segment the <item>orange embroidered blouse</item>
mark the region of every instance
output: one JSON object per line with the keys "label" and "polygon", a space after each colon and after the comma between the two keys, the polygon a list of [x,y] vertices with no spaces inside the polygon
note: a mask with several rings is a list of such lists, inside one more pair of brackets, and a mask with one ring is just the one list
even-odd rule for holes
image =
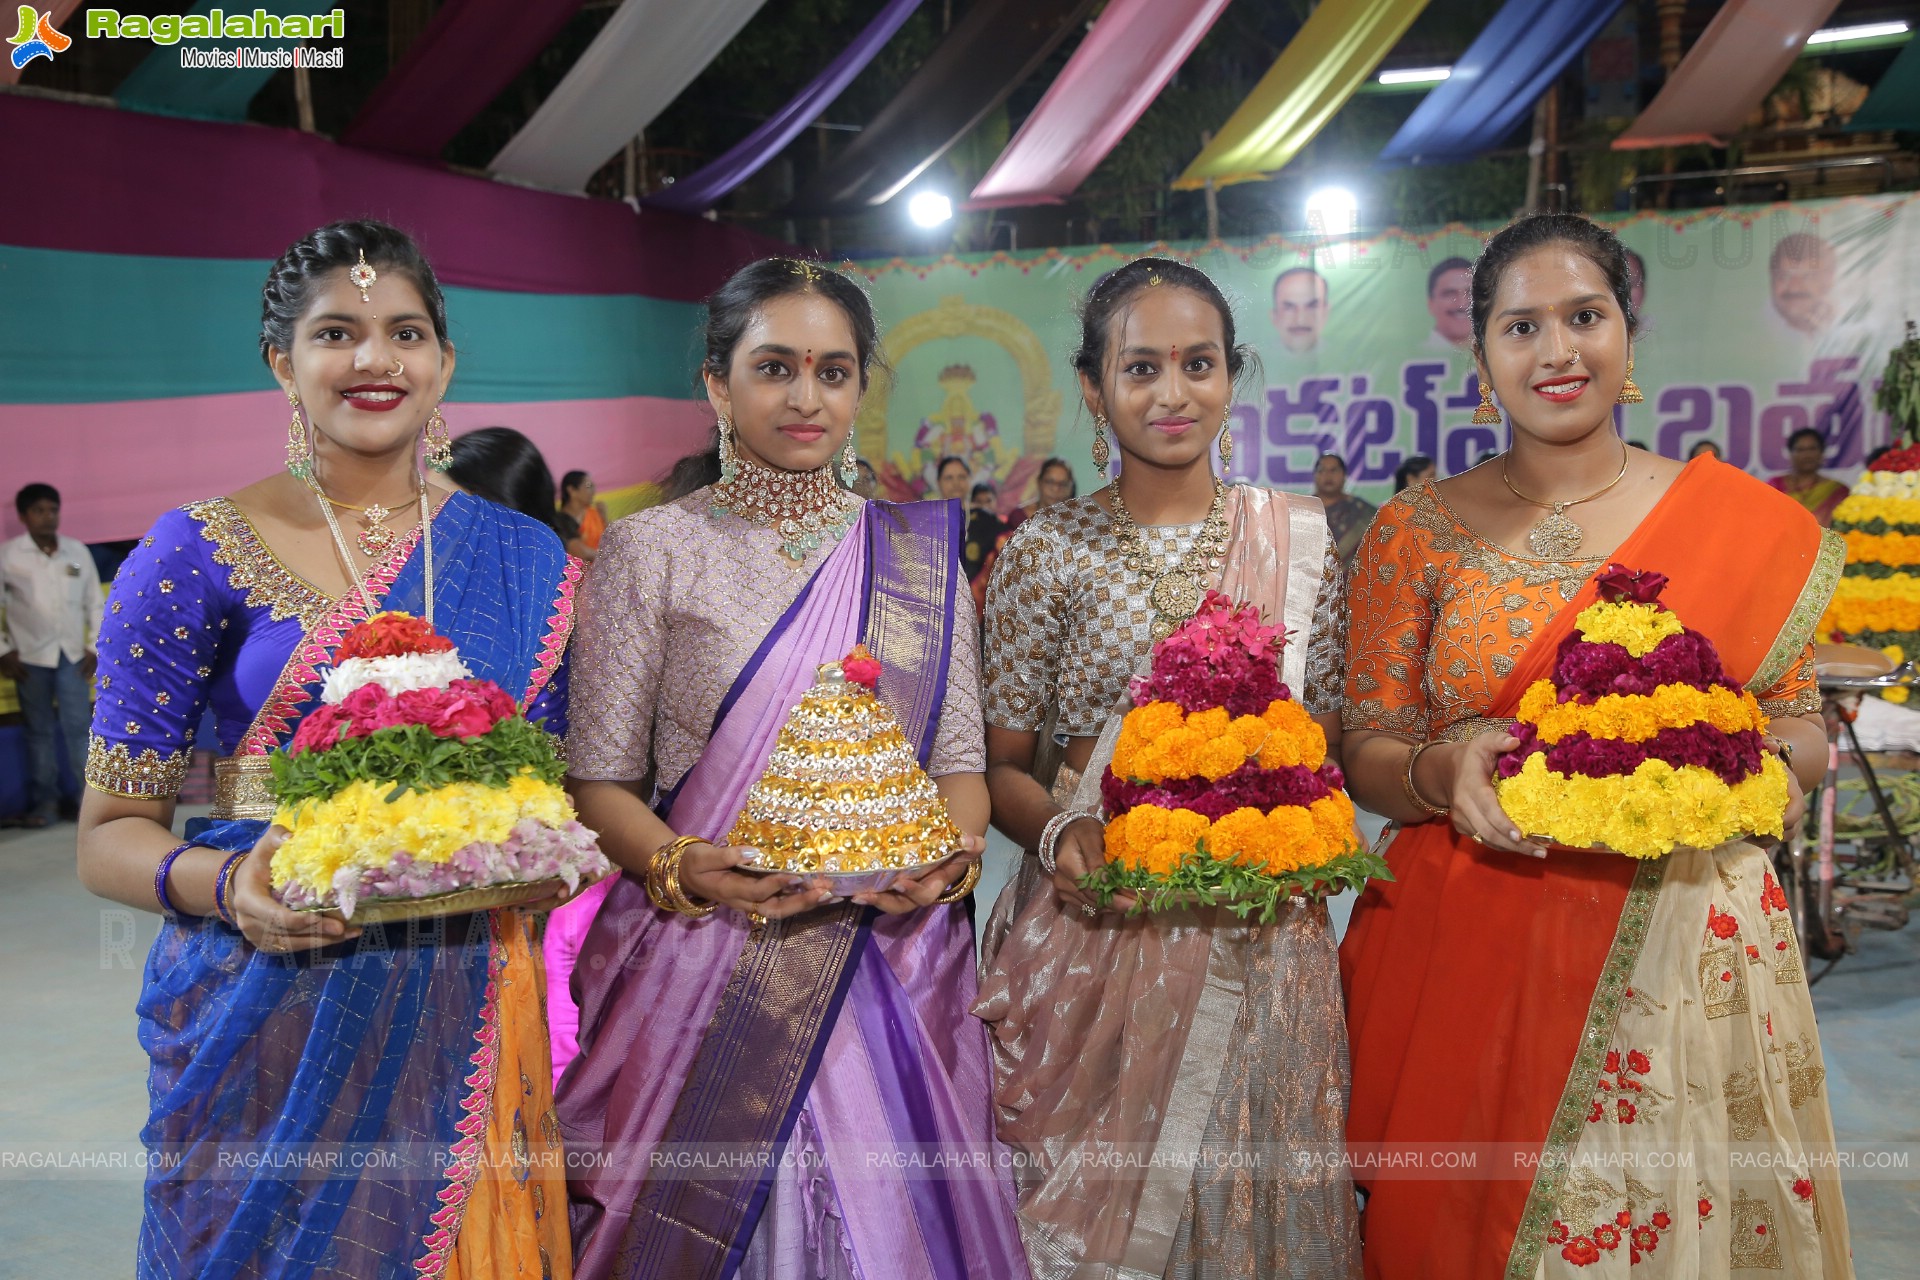
{"label": "orange embroidered blouse", "polygon": [[[1499,688],[1533,638],[1576,594],[1605,558],[1563,564],[1521,555],[1483,539],[1465,526],[1428,481],[1405,490],[1384,505],[1356,551],[1350,581],[1351,622],[1344,729],[1389,731],[1421,739],[1464,740],[1490,727],[1485,718]],[[1754,692],[1769,716],[1798,715],[1819,711],[1812,643],[1774,686]]]}

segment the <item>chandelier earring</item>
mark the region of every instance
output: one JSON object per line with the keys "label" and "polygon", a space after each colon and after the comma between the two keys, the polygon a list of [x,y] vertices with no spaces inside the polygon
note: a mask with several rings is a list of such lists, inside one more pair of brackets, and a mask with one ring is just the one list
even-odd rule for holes
{"label": "chandelier earring", "polygon": [[1218,448],[1221,462],[1223,469],[1230,468],[1234,453],[1234,446],[1231,427],[1231,415],[1223,419],[1221,432],[1219,436]]}
{"label": "chandelier earring", "polygon": [[1644,402],[1644,395],[1632,378],[1634,363],[1633,359],[1630,355],[1627,365],[1625,380],[1617,396],[1617,404],[1638,404]]}
{"label": "chandelier earring", "polygon": [[1108,419],[1103,415],[1096,415],[1094,422],[1096,437],[1091,450],[1093,462],[1103,479],[1107,476],[1111,459],[1110,447],[1106,434]]}
{"label": "chandelier earring", "polygon": [[289,390],[287,394],[292,411],[288,432],[285,466],[289,473],[302,480],[309,480],[313,474],[312,454],[307,426],[300,412],[300,402],[297,392]]}
{"label": "chandelier earring", "polygon": [[739,473],[738,461],[733,442],[733,425],[729,417],[723,414],[718,417],[716,426],[718,455],[722,483],[730,482],[736,479]]}
{"label": "chandelier earring", "polygon": [[852,489],[858,480],[858,456],[855,450],[851,433],[840,455],[838,471],[839,478],[846,488]]}
{"label": "chandelier earring", "polygon": [[1498,425],[1502,420],[1500,413],[1493,403],[1490,385],[1483,382],[1480,386],[1480,402],[1472,414],[1470,421],[1478,425]]}
{"label": "chandelier earring", "polygon": [[428,466],[437,472],[446,472],[453,464],[451,441],[447,426],[438,404],[436,404],[426,425],[424,439],[426,447],[425,460]]}

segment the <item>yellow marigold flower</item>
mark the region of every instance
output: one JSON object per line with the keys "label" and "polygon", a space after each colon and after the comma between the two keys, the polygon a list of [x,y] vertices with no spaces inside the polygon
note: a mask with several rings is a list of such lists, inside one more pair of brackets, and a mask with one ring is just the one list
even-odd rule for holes
{"label": "yellow marigold flower", "polygon": [[1551,686],[1539,681],[1524,694],[1519,711],[1520,718],[1536,724],[1542,740],[1550,745],[1582,730],[1595,737],[1642,743],[1663,729],[1688,727],[1703,722],[1727,732],[1759,729],[1765,722],[1752,694],[1718,686],[1704,691],[1685,685],[1665,685],[1648,695],[1606,695],[1589,704],[1554,702]]}
{"label": "yellow marigold flower", "polygon": [[1905,650],[1900,644],[1889,644],[1881,649],[1882,653],[1897,665],[1905,660]]}
{"label": "yellow marigold flower", "polygon": [[1203,743],[1195,755],[1195,774],[1216,782],[1239,769],[1245,763],[1246,753],[1237,739],[1229,735]]}
{"label": "yellow marigold flower", "polygon": [[1208,856],[1218,861],[1235,862],[1250,866],[1265,866],[1269,861],[1271,834],[1266,815],[1256,808],[1242,807],[1215,821],[1206,836]]}
{"label": "yellow marigold flower", "polygon": [[1519,775],[1496,784],[1502,808],[1521,829],[1573,847],[1602,846],[1636,858],[1660,857],[1678,847],[1713,848],[1744,835],[1781,835],[1787,788],[1784,769],[1774,756],[1764,758],[1761,773],[1729,787],[1710,771],[1697,766],[1673,767],[1660,760],[1646,760],[1630,775],[1599,777],[1560,774],[1547,768],[1543,754],[1526,760]]}
{"label": "yellow marigold flower", "polygon": [[1909,700],[1910,691],[1907,687],[1895,686],[1883,691],[1881,695],[1886,701],[1897,704],[1904,704]]}
{"label": "yellow marigold flower", "polygon": [[1676,614],[1651,604],[1628,602],[1600,602],[1586,608],[1576,617],[1576,625],[1585,640],[1596,643],[1614,643],[1622,646],[1635,658],[1643,657],[1665,638],[1683,633],[1684,626]]}
{"label": "yellow marigold flower", "polygon": [[1297,806],[1281,806],[1269,812],[1268,821],[1271,834],[1268,855],[1267,870],[1274,874],[1283,874],[1323,860],[1319,854],[1317,835],[1313,819],[1307,809]]}
{"label": "yellow marigold flower", "polygon": [[562,789],[523,773],[501,789],[474,783],[457,783],[425,792],[411,791],[388,804],[392,783],[356,781],[329,798],[280,807],[273,820],[292,832],[271,861],[271,878],[277,888],[294,881],[316,891],[327,891],[341,869],[362,870],[383,866],[403,851],[418,861],[445,862],[459,849],[473,843],[503,843],[521,820],[531,818],[557,828],[574,819],[574,813]]}
{"label": "yellow marigold flower", "polygon": [[1350,849],[1360,841],[1356,832],[1354,806],[1344,792],[1335,791],[1311,804],[1308,809],[1324,854],[1329,855]]}

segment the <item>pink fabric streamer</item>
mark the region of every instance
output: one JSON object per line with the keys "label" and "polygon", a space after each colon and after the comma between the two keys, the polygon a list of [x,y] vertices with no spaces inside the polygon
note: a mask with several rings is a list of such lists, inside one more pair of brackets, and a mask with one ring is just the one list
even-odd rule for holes
{"label": "pink fabric streamer", "polygon": [[1117,0],[1108,6],[1022,127],[973,192],[967,207],[973,209],[1063,202],[1113,149],[1154,100],[1225,9],[1228,0]]}
{"label": "pink fabric streamer", "polygon": [[1721,145],[1726,137],[1738,132],[1801,53],[1809,36],[1836,10],[1839,0],[1727,0],[1659,93],[1635,122],[1611,144],[1613,149],[1626,150],[1697,144]]}

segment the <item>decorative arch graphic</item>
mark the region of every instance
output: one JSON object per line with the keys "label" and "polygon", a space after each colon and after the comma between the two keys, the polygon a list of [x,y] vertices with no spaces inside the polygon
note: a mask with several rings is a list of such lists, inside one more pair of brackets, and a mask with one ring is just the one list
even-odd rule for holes
{"label": "decorative arch graphic", "polygon": [[[1042,459],[1053,451],[1061,404],[1060,393],[1053,385],[1047,350],[1032,329],[1012,312],[968,302],[962,295],[947,295],[936,306],[908,317],[887,333],[886,355],[896,369],[910,352],[931,341],[969,336],[982,338],[1000,347],[1013,358],[1020,373],[1023,407],[1023,455]],[[868,393],[856,423],[856,442],[862,455],[875,458],[887,456],[890,388],[876,384]]]}

